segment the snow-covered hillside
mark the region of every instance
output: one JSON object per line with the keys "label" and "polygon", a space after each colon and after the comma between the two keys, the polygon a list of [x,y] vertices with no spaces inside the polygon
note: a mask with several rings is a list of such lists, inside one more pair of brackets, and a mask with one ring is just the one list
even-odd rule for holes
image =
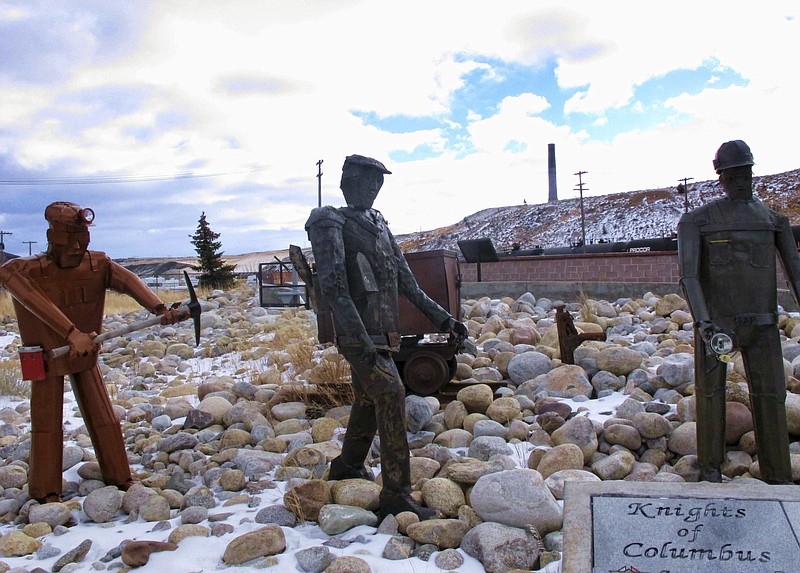
{"label": "snow-covered hillside", "polygon": [[[574,198],[551,203],[500,207],[482,210],[453,225],[432,230],[397,236],[404,251],[443,249],[458,250],[457,241],[465,239],[491,238],[498,252],[510,251],[516,243],[520,249],[565,246],[582,239],[581,200]],[[686,208],[684,196],[673,187],[587,197],[583,199],[584,230],[587,244],[603,241],[626,241],[636,239],[670,236],[675,233],[678,220]],[[792,224],[800,224],[800,169],[789,172],[753,178],[757,197],[773,208],[789,216]],[[688,197],[688,207],[692,209],[723,195],[722,188],[716,180],[690,183]]]}

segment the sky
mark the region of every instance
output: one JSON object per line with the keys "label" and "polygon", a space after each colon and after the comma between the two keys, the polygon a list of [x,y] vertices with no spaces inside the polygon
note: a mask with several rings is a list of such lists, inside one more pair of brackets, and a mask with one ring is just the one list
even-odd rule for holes
{"label": "sky", "polygon": [[309,246],[303,226],[311,210],[321,204],[344,205],[339,185],[343,158],[354,153],[377,158],[391,171],[376,202],[395,235],[446,226],[484,208],[548,201],[548,144],[555,144],[558,198],[576,198],[580,170],[586,196],[673,186],[686,176],[700,182],[716,178],[711,161],[721,142],[743,138],[754,151],[756,176],[800,168],[794,135],[800,132],[797,98],[800,82],[793,60],[800,51],[800,5],[795,0],[674,2],[571,0],[407,0],[399,3],[380,0],[136,0],[0,0],[0,230],[7,252],[24,255],[46,250],[44,208],[53,201],[68,200],[96,211],[91,247],[117,258],[195,255],[190,239],[203,212],[227,255]]}

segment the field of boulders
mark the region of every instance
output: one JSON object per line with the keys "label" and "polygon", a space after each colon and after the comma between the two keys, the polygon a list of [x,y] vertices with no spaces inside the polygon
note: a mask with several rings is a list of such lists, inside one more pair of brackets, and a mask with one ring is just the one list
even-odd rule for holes
{"label": "field of boulders", "polygon": [[[202,320],[202,342],[195,346],[191,323],[142,331],[104,343],[100,363],[123,433],[137,484],[125,493],[104,484],[74,401],[65,406],[64,492],[60,503],[39,504],[27,497],[30,407],[25,397],[3,396],[0,430],[0,572],[131,570],[148,571],[165,551],[188,566],[180,571],[215,570],[237,565],[245,571],[280,565],[303,572],[458,571],[464,572],[557,571],[562,552],[563,490],[569,480],[697,481],[691,316],[680,296],[643,293],[641,299],[553,301],[526,293],[521,298],[462,300],[462,315],[471,335],[458,359],[456,378],[466,384],[450,402],[410,395],[406,399],[414,497],[438,512],[437,518],[420,523],[412,513],[378,520],[380,445],[376,439],[369,461],[377,480],[326,481],[327,464],[338,454],[348,414],[347,393],[348,366],[334,348],[317,344],[315,316],[310,310],[263,309],[250,289],[210,293]],[[760,477],[742,359],[735,355],[728,374],[725,479],[745,485]],[[780,312],[794,480],[800,482],[800,317]],[[606,333],[606,341],[587,341],[575,350],[575,364],[561,363],[554,314],[558,304],[566,304],[579,331]],[[15,361],[19,344],[14,317],[0,318],[0,362]],[[106,317],[106,330],[145,318],[145,311]],[[58,541],[78,529],[82,533],[68,544]],[[192,566],[194,553],[203,553],[204,562]],[[496,393],[488,383],[502,382]]]}

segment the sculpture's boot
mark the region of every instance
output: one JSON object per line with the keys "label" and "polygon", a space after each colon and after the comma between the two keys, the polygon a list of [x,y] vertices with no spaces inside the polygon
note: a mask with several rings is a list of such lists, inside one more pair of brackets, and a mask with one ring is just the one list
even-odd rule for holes
{"label": "sculpture's boot", "polygon": [[381,466],[382,490],[380,494],[380,518],[406,511],[410,511],[418,515],[421,521],[436,516],[436,510],[421,506],[411,498],[410,473],[410,457],[405,424],[405,405],[404,396],[398,398],[390,393],[381,394],[376,399],[376,408],[378,417],[381,453]]}
{"label": "sculpture's boot", "polygon": [[365,479],[370,481],[374,481],[374,475],[370,469],[365,464],[351,465],[345,463],[341,456],[338,456],[331,461],[327,479],[330,480],[357,479]]}
{"label": "sculpture's boot", "polygon": [[363,402],[357,398],[352,407],[346,433],[344,437],[341,455],[332,460],[328,475],[328,480],[336,480],[358,478],[373,481],[374,476],[371,470],[365,466],[364,461],[367,456],[377,429],[374,406]]}
{"label": "sculpture's boot", "polygon": [[379,517],[382,519],[389,515],[396,515],[403,512],[413,512],[423,521],[435,517],[437,513],[435,509],[424,507],[415,502],[410,493],[410,488],[402,491],[396,491],[390,490],[385,487],[381,490],[380,497],[380,508]]}
{"label": "sculpture's boot", "polygon": [[770,484],[793,484],[789,445],[785,402],[774,396],[755,395],[751,394],[751,401],[758,454],[758,460],[761,479]]}
{"label": "sculpture's boot", "polygon": [[721,483],[722,479],[722,475],[719,468],[707,467],[701,467],[700,472],[699,481],[704,481],[716,483]]}

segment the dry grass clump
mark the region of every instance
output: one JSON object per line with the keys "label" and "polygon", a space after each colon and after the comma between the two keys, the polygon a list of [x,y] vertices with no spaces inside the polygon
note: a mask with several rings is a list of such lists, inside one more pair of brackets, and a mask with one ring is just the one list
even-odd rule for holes
{"label": "dry grass clump", "polygon": [[284,384],[273,399],[273,403],[288,401],[302,401],[308,406],[308,416],[322,415],[328,408],[349,404],[353,402],[353,391],[350,379],[350,368],[345,359],[332,348],[320,352],[314,326],[302,310],[286,310],[272,326],[270,339],[263,343],[270,347],[269,363],[279,370],[290,373],[291,381]]}
{"label": "dry grass clump", "polygon": [[31,390],[31,382],[22,380],[22,373],[18,361],[13,359],[0,361],[0,395],[7,396],[17,396],[26,398],[30,398]]}
{"label": "dry grass clump", "polygon": [[[142,306],[132,298],[127,295],[111,291],[107,291],[104,310],[105,314],[122,314],[141,310]],[[183,302],[188,300],[190,295],[185,291],[178,291],[164,290],[156,293],[163,303],[168,306],[176,302]],[[197,294],[198,298],[202,298],[210,292],[206,289],[198,289]]]}
{"label": "dry grass clump", "polygon": [[599,322],[598,317],[595,312],[595,307],[591,298],[581,289],[579,293],[579,302],[581,305],[581,309],[580,313],[582,322],[585,322],[598,324]]}
{"label": "dry grass clump", "polygon": [[286,350],[289,360],[294,368],[295,372],[302,373],[310,369],[314,366],[314,354],[315,346],[311,341],[307,340],[296,340],[287,345]]}
{"label": "dry grass clump", "polygon": [[[142,306],[129,296],[109,290],[106,294],[106,298],[104,310],[104,314],[122,314],[141,310]],[[155,293],[167,307],[173,303],[187,301],[189,297],[187,291],[174,291],[166,290]],[[15,317],[15,314],[11,295],[7,291],[0,289],[0,319],[4,317]],[[197,289],[198,298],[201,298],[209,293],[208,289]]]}
{"label": "dry grass clump", "polygon": [[7,317],[15,317],[13,306],[12,298],[7,291],[0,289],[0,319]]}
{"label": "dry grass clump", "polygon": [[306,320],[299,317],[292,311],[285,311],[280,317],[272,326],[273,338],[269,341],[269,345],[273,348],[278,349],[285,349],[292,342],[299,340],[304,340],[315,337],[311,324]]}
{"label": "dry grass clump", "polygon": [[313,410],[316,406],[321,409],[320,416],[329,408],[352,404],[354,399],[354,391],[351,379],[351,370],[349,364],[342,355],[334,352],[324,354],[319,362],[309,373],[309,382],[314,385],[313,399],[306,401],[307,406]]}

